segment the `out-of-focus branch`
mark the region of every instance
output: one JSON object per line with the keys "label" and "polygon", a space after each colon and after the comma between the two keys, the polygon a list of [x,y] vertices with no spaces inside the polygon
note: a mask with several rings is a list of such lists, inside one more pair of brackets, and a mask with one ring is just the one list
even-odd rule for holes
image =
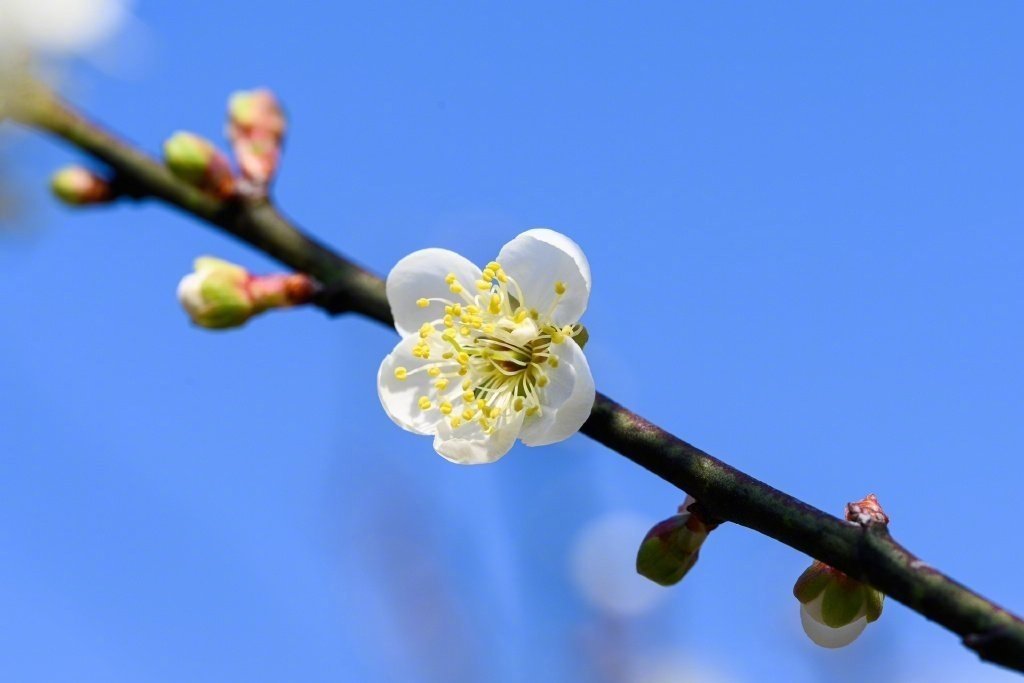
{"label": "out-of-focus branch", "polygon": [[[871,585],[960,636],[966,645],[988,661],[1024,672],[1024,621],[920,561],[896,542],[882,525],[861,526],[838,519],[733,468],[649,422],[599,393],[592,413],[582,432],[697,498],[706,514],[761,532]],[[155,198],[220,228],[296,270],[314,277],[322,287],[314,302],[330,314],[358,313],[389,326],[393,323],[383,280],[312,238],[279,213],[269,201],[239,198],[222,201],[176,178],[161,163],[93,123],[37,83],[27,83],[13,100],[8,114],[16,121],[60,138],[109,166],[124,194],[137,199]]]}

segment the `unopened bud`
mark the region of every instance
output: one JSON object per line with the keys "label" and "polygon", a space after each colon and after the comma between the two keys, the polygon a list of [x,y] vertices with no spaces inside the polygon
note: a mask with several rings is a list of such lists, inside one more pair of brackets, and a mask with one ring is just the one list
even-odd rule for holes
{"label": "unopened bud", "polygon": [[[852,578],[841,571],[816,560],[797,580],[793,592],[801,604],[801,621],[804,631],[813,642],[825,648],[838,648],[849,644],[857,638],[867,625],[880,617],[885,595],[867,584]],[[846,520],[865,526],[873,524],[887,524],[889,520],[873,493],[861,500],[846,506]]]}
{"label": "unopened bud", "polygon": [[714,526],[708,524],[697,514],[687,509],[695,502],[689,496],[679,508],[679,514],[662,521],[653,527],[647,534],[642,542],[638,552],[636,563],[637,573],[663,586],[669,586],[678,583],[696,563],[701,546]]}
{"label": "unopened bud", "polygon": [[177,132],[164,143],[164,153],[166,164],[173,174],[190,184],[208,191],[223,199],[235,193],[235,179],[226,155],[219,150],[209,140],[188,132]]}
{"label": "unopened bud", "polygon": [[820,562],[814,562],[799,578],[794,587],[794,594],[801,603],[801,621],[804,631],[813,642],[825,648],[838,648],[852,643],[863,631],[867,624],[878,619],[882,611],[884,596],[881,592],[864,583],[851,578],[842,572]]}
{"label": "unopened bud", "polygon": [[286,119],[282,108],[273,92],[268,89],[263,88],[247,91],[239,91],[232,94],[229,100],[229,120],[231,126],[241,132],[247,132],[256,130],[280,140],[283,138],[286,128]]}
{"label": "unopened bud", "polygon": [[311,299],[315,288],[309,277],[302,274],[277,274],[262,276],[253,275],[240,266],[212,257],[201,257],[195,261],[195,271],[182,279],[178,288],[178,299],[195,324],[210,329],[226,329],[242,326],[253,316],[269,309],[284,308],[306,303]]}
{"label": "unopened bud", "polygon": [[270,90],[259,89],[250,91],[239,91],[229,98],[227,133],[243,176],[253,185],[257,192],[264,193],[279,164],[282,144],[286,128],[286,118],[278,100]]}
{"label": "unopened bud", "polygon": [[114,198],[114,193],[108,180],[83,167],[77,166],[68,166],[56,172],[51,179],[51,189],[58,198],[67,204],[76,206],[97,204],[109,202]]}

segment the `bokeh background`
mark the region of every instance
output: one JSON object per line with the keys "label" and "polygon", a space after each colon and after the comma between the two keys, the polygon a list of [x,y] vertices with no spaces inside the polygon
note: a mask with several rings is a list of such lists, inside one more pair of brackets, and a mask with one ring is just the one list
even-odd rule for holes
{"label": "bokeh background", "polygon": [[[1018,612],[1024,611],[1021,536],[1024,220],[1023,4],[1011,2],[965,3],[467,3],[91,2],[104,16],[94,34],[76,37],[72,0],[0,0],[0,35],[30,37],[41,50],[39,67],[73,100],[150,151],[183,127],[219,140],[227,95],[238,88],[270,85],[288,105],[292,127],[276,194],[283,208],[311,231],[382,274],[412,249],[442,245],[484,262],[521,229],[549,225],[583,245],[594,272],[587,351],[600,389],[708,451],[826,510],[876,492],[893,519],[892,531],[923,558]],[[745,529],[726,525],[713,535],[692,575],[674,589],[659,589],[630,573],[636,547],[646,527],[673,513],[683,494],[583,436],[540,450],[519,446],[493,467],[458,468],[432,453],[429,440],[399,431],[380,410],[375,389],[376,366],[395,341],[394,333],[360,318],[329,319],[314,310],[268,315],[240,331],[213,334],[192,328],[174,300],[175,285],[197,255],[210,253],[265,271],[275,264],[187,218],[150,203],[71,212],[46,196],[48,173],[77,153],[9,126],[3,142],[6,228],[0,238],[0,678],[9,681],[299,681],[708,683],[850,681],[888,683],[1010,681],[1010,674],[977,663],[953,636],[894,602],[854,645],[840,651],[819,650],[803,636],[790,589],[809,558]],[[29,6],[53,18],[28,27],[11,19]]]}

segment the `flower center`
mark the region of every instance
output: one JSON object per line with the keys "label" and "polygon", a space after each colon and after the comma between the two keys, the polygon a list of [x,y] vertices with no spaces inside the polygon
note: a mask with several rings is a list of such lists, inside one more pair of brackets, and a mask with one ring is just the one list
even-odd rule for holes
{"label": "flower center", "polygon": [[426,308],[433,302],[443,302],[445,315],[421,326],[413,356],[425,362],[414,369],[396,368],[395,376],[400,380],[424,371],[432,378],[427,392],[417,399],[422,411],[439,410],[453,430],[477,424],[487,436],[522,413],[526,419],[542,413],[551,369],[558,368],[559,360],[552,348],[579,332],[579,325],[556,326],[551,319],[555,306],[567,290],[564,282],[555,283],[555,299],[549,310],[541,312],[529,307],[518,284],[493,260],[483,271],[482,278],[475,282],[472,295],[452,272],[445,280],[454,298],[417,299],[418,306]]}

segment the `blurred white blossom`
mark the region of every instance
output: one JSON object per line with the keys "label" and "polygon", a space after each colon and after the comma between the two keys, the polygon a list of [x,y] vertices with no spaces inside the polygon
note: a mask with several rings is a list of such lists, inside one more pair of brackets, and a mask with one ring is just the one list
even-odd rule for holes
{"label": "blurred white blossom", "polygon": [[648,611],[668,595],[667,591],[639,575],[635,567],[636,545],[648,530],[648,520],[638,515],[626,512],[613,512],[593,520],[579,534],[573,544],[570,560],[571,575],[576,585],[587,601],[597,608],[618,617],[635,617]]}
{"label": "blurred white blossom", "polygon": [[7,58],[28,53],[51,57],[69,56],[82,53],[95,47],[112,36],[123,23],[128,13],[129,0],[0,0],[0,50]]}
{"label": "blurred white blossom", "polygon": [[666,652],[658,656],[647,655],[643,659],[643,663],[631,678],[636,683],[737,683],[737,679],[727,673],[722,669],[688,655],[681,655],[675,652]]}

